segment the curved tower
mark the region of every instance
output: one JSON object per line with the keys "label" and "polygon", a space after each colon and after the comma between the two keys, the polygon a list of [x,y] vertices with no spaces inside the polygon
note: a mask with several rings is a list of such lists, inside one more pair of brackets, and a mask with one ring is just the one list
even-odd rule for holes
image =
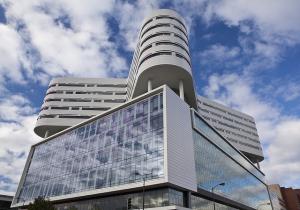
{"label": "curved tower", "polygon": [[194,89],[188,41],[188,37],[187,30],[182,17],[174,11],[166,9],[161,9],[155,11],[143,21],[142,27],[140,31],[138,44],[136,48],[128,79],[128,99],[133,98],[150,90],[165,84],[171,88],[192,107],[197,108],[195,93]]}

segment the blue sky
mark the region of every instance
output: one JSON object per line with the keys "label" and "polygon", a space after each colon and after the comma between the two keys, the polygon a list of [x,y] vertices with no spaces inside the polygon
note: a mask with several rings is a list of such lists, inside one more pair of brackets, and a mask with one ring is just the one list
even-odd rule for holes
{"label": "blue sky", "polygon": [[279,0],[253,0],[249,1],[237,0],[191,0],[171,1],[163,0],[141,1],[57,0],[34,0],[18,1],[0,0],[0,170],[0,193],[14,194],[31,144],[40,140],[32,131],[48,84],[51,78],[59,76],[106,77],[126,77],[128,72],[140,25],[144,17],[155,8],[171,8],[179,12],[185,18],[189,31],[189,38],[193,70],[197,91],[200,94],[247,113],[255,117],[266,158],[262,165],[262,170],[267,174],[266,178],[269,183],[278,183],[284,186],[300,187],[300,105],[300,23],[300,2],[296,0],[283,1]]}

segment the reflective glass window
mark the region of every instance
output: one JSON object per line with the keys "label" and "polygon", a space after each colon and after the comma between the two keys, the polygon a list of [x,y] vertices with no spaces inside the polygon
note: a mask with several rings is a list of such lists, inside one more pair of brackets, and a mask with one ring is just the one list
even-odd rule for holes
{"label": "reflective glass window", "polygon": [[219,148],[214,145],[208,140],[197,132],[194,130],[194,141],[195,155],[196,171],[198,188],[201,188],[211,192],[213,187],[214,187],[220,183],[225,183],[225,185],[216,187],[214,191],[215,193],[219,193],[224,196],[230,199],[254,208],[262,203],[269,202],[269,197],[266,185],[256,177],[244,168]]}
{"label": "reflective glass window", "polygon": [[231,207],[215,202],[199,197],[192,195],[191,198],[191,205],[192,209],[199,210],[215,210],[213,209],[222,210],[238,210],[238,209]]}
{"label": "reflective glass window", "polygon": [[215,144],[241,164],[248,170],[260,179],[264,181],[264,175],[256,168],[250,162],[250,160],[248,160],[243,156],[235,149],[228,143],[214,130],[209,126],[207,122],[206,122],[201,118],[194,112],[194,128],[205,135],[206,136]]}
{"label": "reflective glass window", "polygon": [[[143,195],[141,191],[137,193],[133,193],[107,197],[102,198],[98,198],[81,201],[72,202],[63,204],[58,204],[55,206],[57,210],[61,210],[70,209],[71,207],[75,208],[79,210],[96,209],[107,210],[118,209],[122,210],[127,209],[142,209],[142,205]],[[144,198],[144,208],[153,208],[173,205],[180,206],[184,207],[184,197],[182,192],[174,189],[166,188],[158,189],[153,190],[145,191]],[[130,200],[131,206],[127,205]]]}
{"label": "reflective glass window", "polygon": [[56,196],[119,185],[142,181],[142,177],[146,175],[146,179],[154,179],[163,177],[163,110],[162,93],[154,95],[88,123],[34,147],[34,151],[29,168],[18,199],[19,202],[30,201],[39,196],[49,197]]}

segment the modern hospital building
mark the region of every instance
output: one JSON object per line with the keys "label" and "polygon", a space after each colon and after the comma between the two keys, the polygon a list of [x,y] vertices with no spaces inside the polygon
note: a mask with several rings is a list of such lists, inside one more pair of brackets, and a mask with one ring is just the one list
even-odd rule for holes
{"label": "modern hospital building", "polygon": [[51,81],[34,130],[36,134],[45,139],[32,146],[13,202],[11,207],[25,207],[36,198],[43,197],[52,201],[58,210],[74,208],[81,210],[116,210],[139,209],[175,210],[194,209],[241,209],[245,210],[264,209],[272,209],[269,192],[264,180],[264,174],[259,168],[259,163],[264,159],[254,119],[250,116],[198,95],[195,91],[186,26],[182,17],[172,10],[161,9],[153,11],[144,21],[141,27],[128,78],[56,78]]}

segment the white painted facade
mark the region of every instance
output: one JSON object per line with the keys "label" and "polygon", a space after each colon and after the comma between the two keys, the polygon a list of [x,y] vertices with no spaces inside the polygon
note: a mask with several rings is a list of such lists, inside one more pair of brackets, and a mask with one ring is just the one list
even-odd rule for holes
{"label": "white painted facade", "polygon": [[[166,94],[165,117],[165,130],[166,148],[165,159],[168,163],[167,168],[167,174],[168,182],[173,183],[183,188],[188,189],[192,191],[197,191],[197,185],[195,169],[195,164],[194,155],[192,151],[194,150],[193,131],[192,127],[191,118],[190,107],[180,98],[171,90],[167,87],[165,94]],[[187,177],[187,170],[189,173]]]}
{"label": "white painted facade", "polygon": [[37,121],[35,129],[36,134],[42,137],[48,136],[58,132],[64,129],[72,126],[103,112],[121,104],[125,102],[126,98],[126,88],[127,86],[126,79],[108,78],[54,78],[50,83],[40,112]]}
{"label": "white painted facade", "polygon": [[235,110],[201,96],[198,96],[197,100],[198,106],[198,111],[202,116],[206,120],[228,140],[238,149],[246,155],[251,161],[256,163],[261,161],[264,159],[262,149],[259,138],[254,118],[244,113]]}

